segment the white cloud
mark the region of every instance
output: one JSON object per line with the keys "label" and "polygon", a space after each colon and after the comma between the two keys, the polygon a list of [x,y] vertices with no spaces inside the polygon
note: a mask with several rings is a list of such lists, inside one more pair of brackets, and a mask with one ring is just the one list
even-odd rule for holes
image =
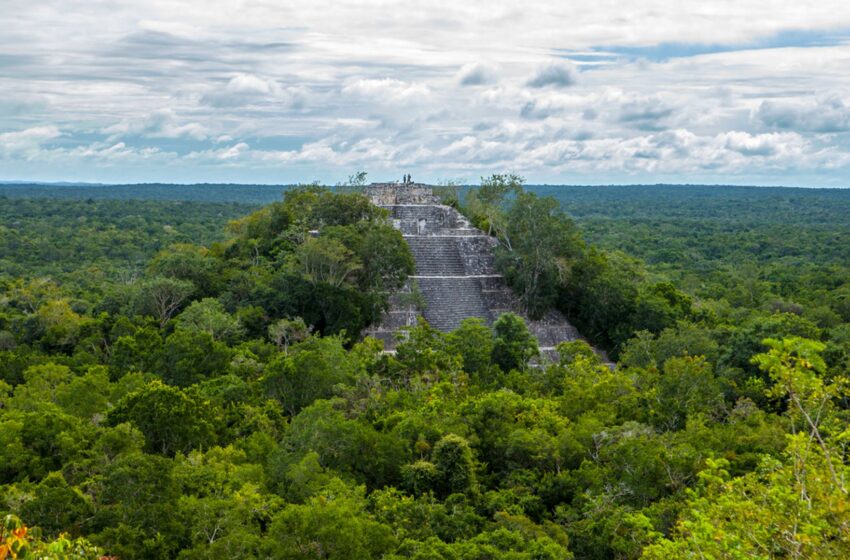
{"label": "white cloud", "polygon": [[343,94],[373,99],[380,102],[403,103],[413,102],[427,98],[430,94],[430,90],[427,85],[407,82],[391,78],[380,78],[378,79],[355,79],[345,84],[342,89]]}
{"label": "white cloud", "polygon": [[38,153],[41,149],[42,144],[55,139],[61,136],[60,130],[54,125],[41,126],[33,127],[18,131],[0,133],[0,154],[9,157],[18,155],[26,157],[32,157]]}
{"label": "white cloud", "polygon": [[739,153],[746,156],[754,156],[767,157],[774,156],[782,152],[796,151],[802,148],[806,141],[797,133],[780,133],[752,134],[740,131],[731,131],[721,135],[725,148]]}
{"label": "white cloud", "polygon": [[779,129],[808,131],[822,133],[830,133],[841,132],[850,130],[850,108],[845,105],[840,96],[836,96],[814,99],[809,98],[795,101],[776,101],[770,100],[762,102],[756,114],[757,119],[766,126]]}
{"label": "white cloud", "polygon": [[253,74],[239,73],[229,79],[224,87],[213,87],[201,97],[201,102],[217,108],[237,108],[242,106],[264,104],[272,104],[279,109],[283,108],[298,109],[303,107],[307,98],[307,93],[305,88],[297,86],[283,87],[276,80],[262,78]]}
{"label": "white cloud", "polygon": [[238,74],[230,79],[225,88],[226,91],[239,94],[254,94],[267,95],[278,90],[277,84],[273,81],[263,79],[251,74]]}
{"label": "white cloud", "polygon": [[[416,176],[442,177],[444,169],[476,179],[480,172],[520,169],[530,180],[585,177],[600,182],[627,174],[661,175],[687,181],[694,174],[720,181],[732,173],[806,183],[826,170],[850,180],[850,89],[845,78],[850,72],[850,3],[824,0],[815,5],[783,0],[766,5],[756,0],[710,0],[702,2],[579,0],[568,5],[534,0],[521,6],[506,1],[458,3],[436,0],[425,8],[412,0],[401,0],[389,6],[378,0],[328,5],[298,0],[286,4],[253,1],[236,9],[226,1],[106,3],[41,0],[37,11],[23,0],[9,0],[0,17],[0,107],[0,178],[19,178],[10,170],[51,168],[56,175],[78,163],[96,175],[100,165],[136,165],[139,180],[183,166],[185,179],[196,169],[241,171],[235,180],[251,181],[259,168],[278,181],[346,176],[352,167],[381,170],[409,166]],[[697,56],[674,52],[676,43],[724,46]],[[798,36],[814,38],[813,44],[792,41]]]}
{"label": "white cloud", "polygon": [[167,109],[161,109],[153,112],[145,117],[132,119],[124,119],[102,129],[103,133],[108,135],[112,138],[118,138],[129,135],[140,135],[152,138],[180,138],[185,137],[197,140],[206,140],[210,135],[210,131],[203,125],[197,122],[187,122],[178,118],[174,111]]}

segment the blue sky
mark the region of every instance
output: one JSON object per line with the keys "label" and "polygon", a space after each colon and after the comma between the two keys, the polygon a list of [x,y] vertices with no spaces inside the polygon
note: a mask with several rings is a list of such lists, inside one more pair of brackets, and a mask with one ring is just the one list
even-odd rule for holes
{"label": "blue sky", "polygon": [[362,169],[373,179],[395,179],[408,172],[419,180],[475,182],[482,175],[512,170],[537,183],[599,184],[665,182],[850,186],[850,3],[733,0],[670,3],[666,0],[541,2],[337,2],[250,0],[91,2],[87,0],[4,0],[0,16],[0,180],[135,182],[337,182]]}

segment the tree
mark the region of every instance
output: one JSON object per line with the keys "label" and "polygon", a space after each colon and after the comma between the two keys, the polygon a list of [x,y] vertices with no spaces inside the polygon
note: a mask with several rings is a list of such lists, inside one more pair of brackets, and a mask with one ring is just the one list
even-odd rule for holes
{"label": "tree", "polygon": [[765,339],[764,344],[770,347],[770,352],[755,355],[752,361],[769,374],[775,385],[767,391],[769,397],[786,397],[789,405],[789,415],[794,422],[794,427],[808,433],[810,439],[816,441],[822,452],[833,483],[842,493],[847,494],[843,476],[838,476],[835,463],[843,464],[840,459],[844,453],[842,448],[837,454],[825,440],[830,434],[839,439],[850,435],[850,429],[846,428],[845,419],[838,417],[832,409],[835,400],[847,394],[849,389],[844,386],[846,378],[839,378],[831,383],[825,383],[822,377],[826,367],[821,354],[826,346],[822,343],[795,337],[781,340]]}
{"label": "tree", "polygon": [[662,374],[657,374],[654,370],[639,375],[640,386],[649,402],[650,413],[655,425],[666,431],[684,428],[688,416],[701,414],[707,416],[717,415],[723,406],[723,397],[720,385],[715,377],[711,366],[703,357],[672,357],[664,363]]}
{"label": "tree", "polygon": [[205,298],[199,301],[192,302],[176,319],[178,329],[186,330],[192,332],[201,332],[209,334],[216,341],[236,342],[244,333],[244,328],[238,319],[226,312],[222,303],[214,298]]}
{"label": "tree", "polygon": [[212,444],[215,440],[215,410],[210,406],[193,398],[177,387],[168,386],[158,381],[153,381],[142,388],[124,397],[107,415],[107,424],[114,427],[124,422],[129,422],[138,428],[146,437],[145,451],[171,457],[178,452],[185,453],[192,449],[203,447]]}
{"label": "tree", "polygon": [[83,538],[72,539],[63,534],[52,540],[43,538],[38,528],[31,528],[26,525],[15,515],[7,514],[0,521],[0,558],[14,560],[98,560],[105,557],[102,550],[93,545],[87,540]]}
{"label": "tree", "polygon": [[415,263],[409,247],[398,230],[388,226],[375,226],[368,229],[362,239],[359,249],[359,257],[363,265],[362,272],[363,280],[361,285],[366,289],[377,290],[383,292],[392,292],[402,288],[408,276],[413,274],[415,270]]}
{"label": "tree", "polygon": [[708,460],[706,469],[700,473],[701,485],[690,493],[681,516],[670,538],[660,540],[645,549],[643,557],[650,560],[666,558],[800,558],[821,559],[842,558],[850,555],[850,519],[845,482],[850,474],[844,455],[848,431],[846,422],[834,407],[833,400],[847,392],[846,380],[842,378],[828,384],[819,375],[825,368],[820,354],[824,344],[796,337],[780,340],[768,339],[769,352],[755,356],[753,361],[770,375],[775,384],[768,392],[772,396],[787,399],[795,433],[788,436],[788,444],[782,459],[764,457],[757,471],[733,478],[729,476],[727,459]]}
{"label": "tree", "polygon": [[215,295],[220,288],[221,264],[206,248],[187,244],[175,244],[156,254],[151,260],[147,268],[149,274],[153,277],[164,277],[191,282],[196,290],[195,297],[209,297]]}
{"label": "tree", "polygon": [[497,264],[531,316],[539,318],[556,303],[559,286],[567,283],[570,279],[572,261],[580,255],[583,243],[578,231],[570,220],[563,214],[558,203],[554,199],[538,197],[532,193],[520,192],[514,199],[505,215],[506,226],[500,236],[502,243],[497,251]]}
{"label": "tree", "polygon": [[616,350],[618,346],[633,336],[634,332],[632,328],[638,294],[638,285],[643,273],[638,262],[621,253],[605,252],[591,247],[581,258],[577,259],[571,268],[570,282],[562,286],[560,291],[559,306],[586,337],[609,350]]}
{"label": "tree", "polygon": [[[448,434],[438,441],[433,450],[433,461],[436,471],[438,483],[438,488],[444,497],[455,493],[466,493],[474,491],[477,485],[475,471],[475,465],[471,449],[468,442],[460,436],[453,434]],[[420,472],[424,469],[416,469]]]}
{"label": "tree", "polygon": [[286,354],[290,345],[305,340],[311,333],[313,327],[308,327],[302,318],[297,317],[293,319],[281,319],[269,326],[268,331],[269,337],[279,350]]}
{"label": "tree", "polygon": [[143,453],[130,453],[119,457],[104,468],[102,474],[92,481],[91,490],[96,497],[96,515],[94,521],[93,540],[120,558],[137,559],[147,558],[166,559],[175,557],[185,534],[185,528],[177,514],[180,491],[173,474],[173,460],[165,457]]}
{"label": "tree", "polygon": [[189,281],[172,278],[162,277],[145,280],[137,286],[136,308],[140,313],[154,316],[159,322],[160,328],[164,327],[177,312],[195,290],[195,286]]}
{"label": "tree", "polygon": [[[487,228],[488,235],[503,233],[506,223],[502,208],[508,196],[517,194],[522,190],[523,178],[514,174],[495,174],[488,178],[482,178],[480,187],[467,195],[467,203],[473,213],[481,216]],[[507,243],[510,248],[509,239]]]}
{"label": "tree", "polygon": [[123,375],[134,371],[152,373],[157,371],[162,362],[163,356],[163,341],[161,332],[153,326],[146,326],[136,330],[132,335],[120,336],[112,346],[110,358],[110,370],[112,378],[116,379]]}
{"label": "tree", "polygon": [[493,324],[495,339],[492,351],[492,361],[501,368],[505,373],[512,370],[525,368],[529,360],[539,354],[537,342],[522,318],[512,313],[503,313]]}
{"label": "tree", "polygon": [[46,402],[57,403],[59,396],[59,390],[61,386],[72,380],[72,372],[67,366],[49,363],[29,367],[24,373],[25,384],[18,385],[15,390],[15,404],[21,409],[30,409],[39,402]]}
{"label": "tree", "polygon": [[289,504],[275,517],[270,529],[270,535],[274,544],[271,554],[271,558],[297,560],[313,558],[323,558],[329,560],[350,560],[356,558],[379,558],[393,550],[396,544],[390,528],[374,520],[366,511],[365,489],[361,487],[350,487],[336,478],[318,495],[310,498],[305,505]]}
{"label": "tree", "polygon": [[441,474],[431,461],[420,460],[413,463],[402,466],[401,474],[404,489],[415,496],[419,496],[430,491],[432,492],[440,489],[440,484]]}
{"label": "tree", "polygon": [[178,329],[166,338],[163,350],[160,368],[163,379],[170,384],[181,386],[188,386],[209,378],[227,373],[233,351],[223,343],[214,340],[212,336],[206,332],[199,331],[195,332],[183,329]]}
{"label": "tree", "polygon": [[417,376],[427,383],[436,383],[442,375],[461,369],[458,358],[449,351],[446,344],[446,335],[430,326],[425,319],[420,316],[417,320],[417,325],[405,329],[405,336],[398,345],[396,349],[396,357],[400,363],[404,365],[404,377],[408,379]]}
{"label": "tree", "polygon": [[347,418],[342,409],[343,401],[338,399],[316,401],[292,418],[289,430],[278,449],[269,460],[273,474],[286,485],[290,482],[289,476],[292,472],[292,466],[302,461],[305,455],[311,452],[318,453],[318,461],[322,468],[374,488],[397,484],[401,481],[399,474],[402,466],[410,460],[406,444],[396,433],[380,431],[362,419]]}
{"label": "tree", "polygon": [[25,501],[21,508],[21,515],[42,529],[48,534],[54,536],[69,532],[76,536],[80,536],[84,525],[91,517],[93,508],[89,498],[85,497],[80,490],[69,485],[61,473],[51,473],[37,485],[31,498]]}
{"label": "tree", "polygon": [[700,473],[701,484],[697,490],[690,492],[681,517],[669,539],[662,539],[644,549],[642,558],[653,560],[676,558],[705,558],[732,559],[759,558],[824,560],[847,557],[850,552],[850,517],[845,506],[847,496],[832,484],[827,461],[817,447],[811,449],[803,433],[790,438],[785,462],[765,458],[758,471],[736,478],[729,478],[727,459],[707,460],[707,469]]}
{"label": "tree", "polygon": [[293,415],[317,399],[331,397],[336,384],[352,383],[356,372],[356,365],[344,349],[342,339],[338,337],[310,337],[293,347],[288,355],[280,355],[268,365],[265,381],[266,387],[270,395],[278,399],[288,414]]}
{"label": "tree", "polygon": [[68,351],[75,345],[79,337],[85,321],[79,314],[74,311],[67,299],[50,300],[40,306],[35,313],[42,333],[42,342],[48,348]]}
{"label": "tree", "polygon": [[463,361],[463,368],[477,383],[486,384],[490,381],[488,374],[491,367],[491,359],[495,342],[492,329],[480,318],[467,318],[462,321],[459,327],[446,336],[446,341],[449,352],[460,355]]}
{"label": "tree", "polygon": [[102,413],[107,410],[109,403],[110,390],[108,370],[106,366],[92,366],[83,375],[74,377],[69,383],[59,386],[56,391],[56,402],[68,412],[82,418],[92,418],[97,414]]}
{"label": "tree", "polygon": [[348,176],[344,183],[337,183],[336,188],[336,192],[362,192],[366,184],[368,174],[364,171],[358,171]]}
{"label": "tree", "polygon": [[362,265],[352,252],[338,241],[324,237],[309,238],[299,246],[295,254],[295,258],[298,268],[307,280],[314,284],[325,283],[337,288],[351,278],[353,274],[361,269]]}

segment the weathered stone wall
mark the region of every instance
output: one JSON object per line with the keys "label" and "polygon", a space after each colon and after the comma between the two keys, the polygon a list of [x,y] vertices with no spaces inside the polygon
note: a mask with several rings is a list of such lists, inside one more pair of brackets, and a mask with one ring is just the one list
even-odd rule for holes
{"label": "weathered stone wall", "polygon": [[428,186],[416,183],[407,183],[403,184],[395,183],[374,183],[366,187],[365,193],[376,205],[383,206],[402,204],[439,204],[439,199],[433,193],[432,189]]}
{"label": "weathered stone wall", "polygon": [[[389,209],[394,224],[402,233],[409,244],[416,262],[416,272],[402,292],[391,297],[391,307],[381,323],[366,334],[384,340],[386,349],[393,349],[395,344],[394,334],[404,326],[414,324],[418,315],[422,315],[436,329],[447,332],[458,327],[463,319],[478,316],[490,324],[502,313],[512,311],[524,317],[543,350],[551,354],[551,349],[560,342],[577,339],[579,334],[558,311],[551,311],[542,320],[530,321],[495,266],[493,253],[497,241],[470,225],[469,221],[453,208],[441,204],[430,188],[420,184],[376,184],[367,187],[366,192],[374,204]],[[408,302],[411,285],[417,286],[425,303],[424,309],[418,310]]]}

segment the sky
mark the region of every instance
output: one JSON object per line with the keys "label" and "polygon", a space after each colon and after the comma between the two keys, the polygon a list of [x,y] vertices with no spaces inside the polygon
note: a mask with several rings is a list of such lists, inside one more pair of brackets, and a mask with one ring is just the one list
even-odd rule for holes
{"label": "sky", "polygon": [[845,0],[686,0],[458,1],[160,0],[123,2],[106,0],[0,0],[0,180],[140,182],[336,183],[361,170],[372,180],[398,180],[407,172],[417,181],[474,183],[491,173],[514,172],[533,184],[690,183],[819,186],[850,186],[850,3]]}

